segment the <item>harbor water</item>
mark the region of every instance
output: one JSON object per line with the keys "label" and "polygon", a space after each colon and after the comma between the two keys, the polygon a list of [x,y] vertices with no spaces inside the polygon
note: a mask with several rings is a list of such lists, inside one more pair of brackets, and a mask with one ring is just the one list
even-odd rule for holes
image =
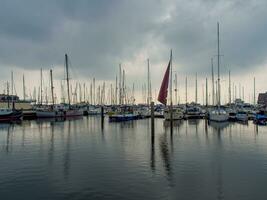
{"label": "harbor water", "polygon": [[101,118],[96,116],[60,121],[51,120],[45,121],[24,121],[20,123],[6,124],[0,124],[0,198],[4,200],[20,200],[24,199],[31,200],[102,199],[119,199],[128,200],[143,199],[147,200],[170,199],[210,200],[219,199],[235,200],[266,199],[267,195],[266,185],[267,181],[267,127],[254,125],[251,121],[247,124],[235,123],[212,123],[205,120],[184,120],[174,123],[173,134],[170,134],[170,126],[161,119],[155,119],[155,135],[151,137],[150,119],[146,119],[119,123],[109,123],[106,118],[103,130],[101,126]]}

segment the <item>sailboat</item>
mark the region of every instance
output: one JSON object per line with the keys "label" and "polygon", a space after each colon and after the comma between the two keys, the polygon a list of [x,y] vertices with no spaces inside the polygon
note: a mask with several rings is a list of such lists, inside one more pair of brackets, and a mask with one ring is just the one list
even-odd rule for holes
{"label": "sailboat", "polygon": [[53,104],[45,107],[43,107],[37,108],[36,113],[36,117],[39,118],[48,118],[63,117],[64,115],[64,113],[60,110],[56,110],[54,104],[54,90],[53,81],[52,70],[50,70],[51,87],[52,103]]}
{"label": "sailboat", "polygon": [[209,120],[219,122],[223,122],[228,121],[229,116],[227,112],[221,107],[220,102],[220,57],[219,40],[219,23],[217,23],[217,36],[218,52],[218,73],[217,90],[217,96],[218,96],[217,100],[217,104],[216,108],[209,113]]}
{"label": "sailboat", "polygon": [[20,110],[16,110],[9,108],[0,108],[0,122],[5,122],[19,120],[22,118],[22,111]]}
{"label": "sailboat", "polygon": [[[13,94],[9,95],[9,84],[7,81],[7,94],[8,108],[0,108],[0,122],[6,122],[20,120],[22,117],[22,110],[17,110],[15,107],[15,102],[13,93],[14,83],[13,77],[13,73],[12,71],[11,78],[12,89],[12,93]],[[10,99],[12,102],[12,108],[10,108]]]}
{"label": "sailboat", "polygon": [[67,89],[68,101],[68,105],[64,110],[64,117],[68,117],[83,116],[83,110],[77,107],[72,106],[70,103],[70,94],[69,79],[68,56],[69,55],[65,54],[65,61],[66,73]]}
{"label": "sailboat", "polygon": [[[170,107],[165,109],[164,112],[164,116],[165,120],[170,120],[170,121],[174,120],[178,120],[183,119],[184,115],[183,110],[179,107],[178,106],[174,107],[172,105],[172,71],[171,67],[172,63],[172,50],[171,53],[170,60],[165,73],[161,86],[158,97],[158,101],[165,105],[166,107],[167,102],[168,90],[169,82],[170,82]],[[171,76],[171,80],[169,81],[169,79]]]}

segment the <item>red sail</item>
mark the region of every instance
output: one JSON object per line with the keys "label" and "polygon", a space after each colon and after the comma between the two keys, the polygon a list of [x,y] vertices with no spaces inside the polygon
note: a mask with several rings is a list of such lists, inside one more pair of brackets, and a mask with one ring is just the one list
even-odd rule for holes
{"label": "red sail", "polygon": [[161,86],[158,97],[158,101],[165,105],[167,104],[168,87],[169,81],[170,64],[170,63],[169,61],[169,63],[165,73]]}

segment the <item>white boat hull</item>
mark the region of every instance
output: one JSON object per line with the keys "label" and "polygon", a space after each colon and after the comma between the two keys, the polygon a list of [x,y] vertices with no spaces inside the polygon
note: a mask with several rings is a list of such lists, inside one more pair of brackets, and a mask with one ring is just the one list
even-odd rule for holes
{"label": "white boat hull", "polygon": [[39,118],[51,118],[60,117],[64,117],[64,113],[61,111],[44,111],[46,110],[42,111],[38,110],[36,112],[36,117]]}
{"label": "white boat hull", "polygon": [[223,122],[228,121],[229,117],[228,114],[222,113],[221,114],[215,113],[210,113],[209,118],[211,121],[219,122]]}

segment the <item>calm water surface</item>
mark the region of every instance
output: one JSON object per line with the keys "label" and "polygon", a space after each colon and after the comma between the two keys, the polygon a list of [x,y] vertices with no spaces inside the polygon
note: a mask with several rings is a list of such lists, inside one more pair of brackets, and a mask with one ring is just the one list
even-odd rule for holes
{"label": "calm water surface", "polygon": [[174,125],[174,134],[170,135],[168,124],[164,124],[162,119],[156,119],[155,137],[151,137],[149,119],[123,123],[106,123],[102,131],[99,117],[85,117],[80,119],[61,122],[49,121],[24,121],[20,124],[0,124],[0,199],[7,200],[25,199],[29,200],[76,199],[154,199],[194,199],[198,200],[231,199],[267,199],[267,127],[257,127],[251,123],[247,124],[227,123],[219,125],[213,123],[209,124],[204,120],[183,121]]}

